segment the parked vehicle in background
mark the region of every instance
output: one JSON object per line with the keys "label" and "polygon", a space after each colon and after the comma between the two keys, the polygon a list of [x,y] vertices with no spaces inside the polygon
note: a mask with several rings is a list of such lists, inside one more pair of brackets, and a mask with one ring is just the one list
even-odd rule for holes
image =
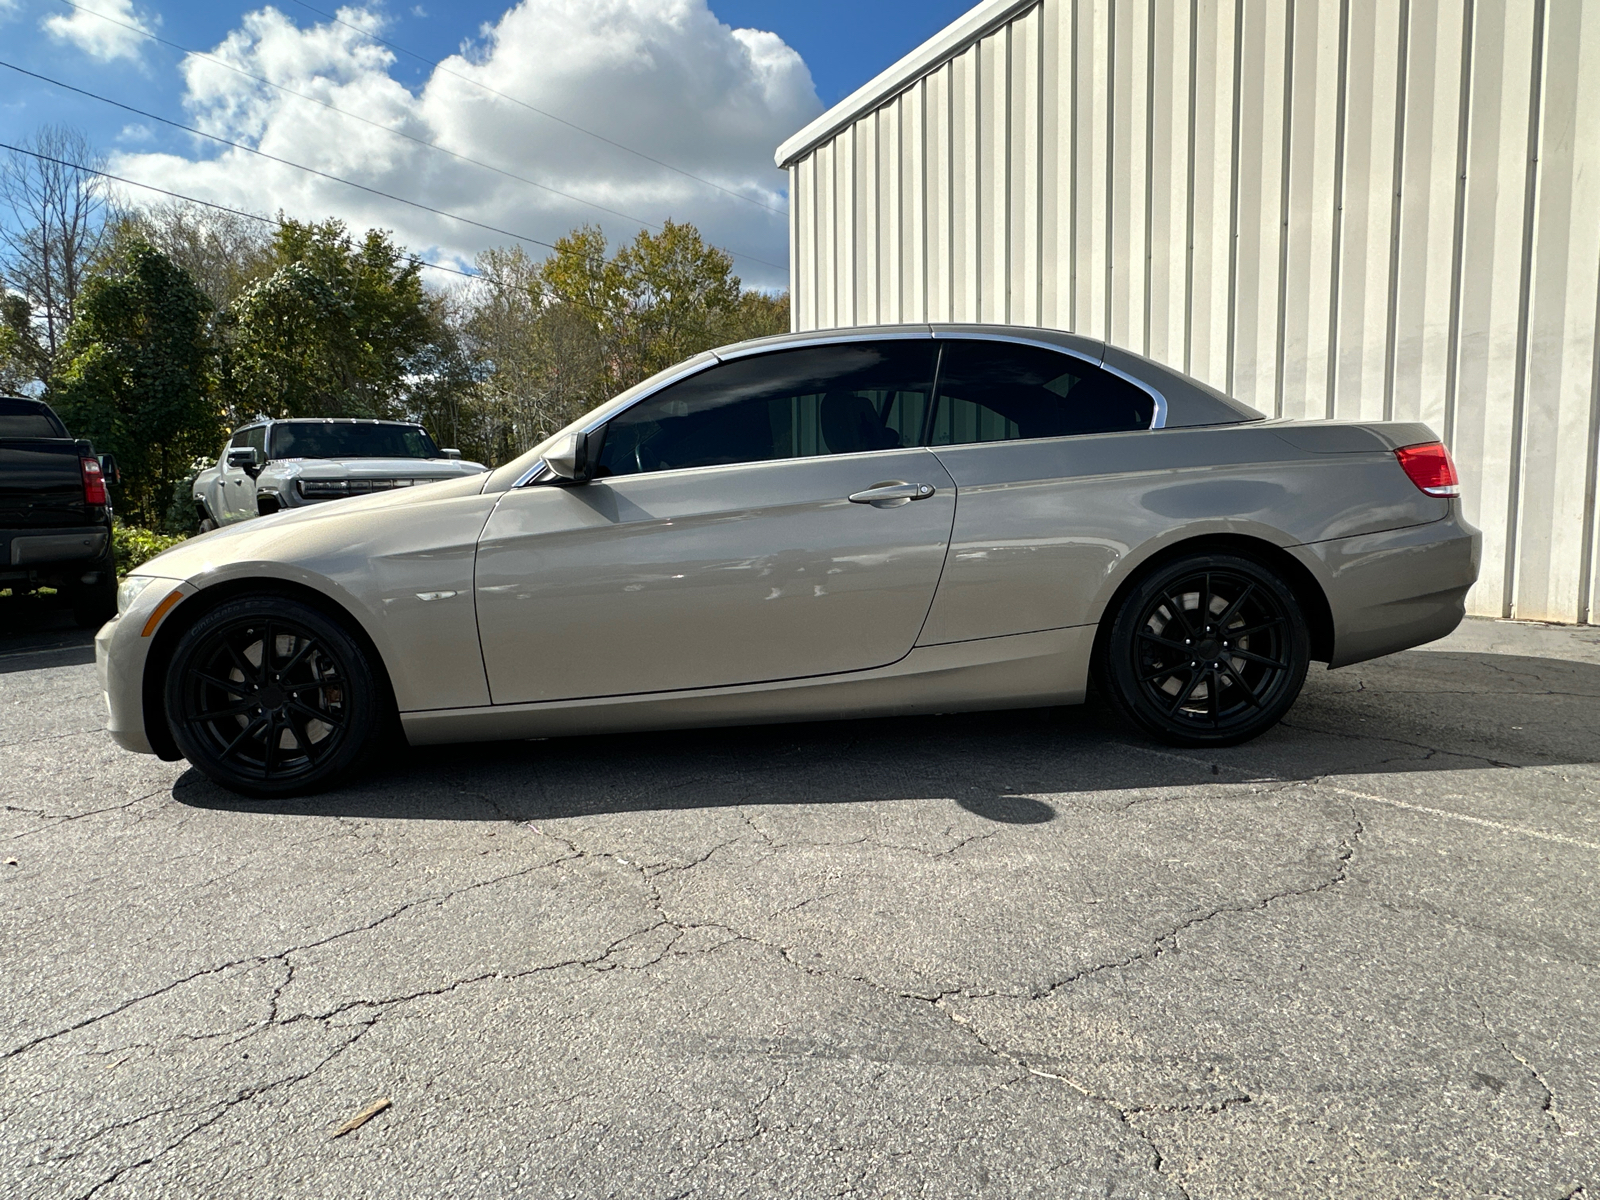
{"label": "parked vehicle in background", "polygon": [[923,325],[791,335],[709,351],[627,391],[494,473],[275,518],[185,543],[132,571],[96,649],[114,739],[133,750],[187,759],[216,782],[249,795],[285,795],[346,778],[398,720],[411,744],[1081,702],[1091,675],[1134,726],[1178,746],[1228,746],[1270,730],[1294,701],[1312,659],[1339,667],[1434,640],[1455,628],[1478,570],[1480,535],[1462,520],[1455,468],[1433,431],[1418,423],[1273,420],[1151,360],[1070,333],[1024,328]]}
{"label": "parked vehicle in background", "polygon": [[193,495],[202,532],[282,510],[483,473],[488,469],[481,464],[462,460],[458,449],[440,449],[422,426],[402,422],[346,418],[312,419],[262,420],[234,431],[215,465],[200,473],[194,482]]}
{"label": "parked vehicle in background", "polygon": [[66,596],[80,625],[94,628],[115,614],[117,585],[115,553],[112,540],[112,509],[105,485],[118,477],[112,457],[96,455],[89,440],[73,439],[53,410],[41,400],[0,395],[0,587],[22,592],[50,586]]}

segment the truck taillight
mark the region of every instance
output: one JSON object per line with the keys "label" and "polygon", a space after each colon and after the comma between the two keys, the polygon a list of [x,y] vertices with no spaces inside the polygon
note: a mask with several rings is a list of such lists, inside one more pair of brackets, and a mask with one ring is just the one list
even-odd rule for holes
{"label": "truck taillight", "polygon": [[84,456],[80,460],[85,505],[105,506],[108,502],[107,493],[101,466],[95,458]]}
{"label": "truck taillight", "polygon": [[1457,471],[1446,447],[1441,442],[1430,442],[1400,448],[1395,451],[1399,463],[1407,475],[1420,490],[1432,496],[1451,497],[1460,495]]}

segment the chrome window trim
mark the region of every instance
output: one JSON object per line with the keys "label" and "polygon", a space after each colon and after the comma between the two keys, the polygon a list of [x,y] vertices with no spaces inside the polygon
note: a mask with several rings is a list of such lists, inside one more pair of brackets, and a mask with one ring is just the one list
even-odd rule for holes
{"label": "chrome window trim", "polygon": [[[1153,412],[1149,430],[1165,428],[1169,408],[1165,396],[1150,384],[1101,361],[1096,362],[1050,341],[1016,334],[1002,334],[989,331],[942,331],[924,323],[900,328],[889,327],[882,332],[869,332],[865,329],[819,331],[813,336],[802,336],[778,345],[752,346],[741,349],[708,351],[714,359],[693,369],[673,374],[648,391],[640,394],[625,406],[581,427],[577,432],[586,435],[664,389],[724,363],[758,355],[812,347],[864,341],[929,339],[936,340],[969,340],[1003,342],[1045,349],[1105,371],[1137,387],[1153,399]],[[510,491],[537,483],[548,468],[543,459],[537,461],[512,483]]]}

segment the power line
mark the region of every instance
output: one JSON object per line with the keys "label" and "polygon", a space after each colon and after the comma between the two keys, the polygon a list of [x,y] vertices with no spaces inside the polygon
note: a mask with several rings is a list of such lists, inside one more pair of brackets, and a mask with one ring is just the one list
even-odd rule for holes
{"label": "power line", "polygon": [[441,61],[434,60],[375,34],[301,0],[291,0],[297,5],[332,22],[353,30],[378,43],[423,63],[437,70],[614,147],[743,201],[785,217],[785,210],[777,208],[649,155],[494,88],[478,80],[445,67]]}
{"label": "power line", "polygon": [[558,248],[552,243],[481,222],[279,157],[261,150],[158,115],[26,69],[1,59],[0,66],[30,77],[137,115],[304,172],[424,211],[507,237],[554,250]]}
{"label": "power line", "polygon": [[[105,21],[181,53],[213,63],[240,76],[317,105],[351,119],[505,177],[654,230],[660,231],[662,226],[520,175],[385,124],[349,111],[320,98],[299,91],[236,66],[217,56],[180,45],[149,31],[80,5],[72,0],[58,0],[65,6]],[[731,254],[780,271],[785,267],[744,251],[728,250]]]}
{"label": "power line", "polygon": [[[283,223],[279,220],[180,193],[77,163],[60,159],[29,149],[0,142],[0,149],[30,156],[36,159],[177,199],[277,227]],[[464,271],[428,261],[412,255],[401,255],[405,260],[422,267],[445,272],[471,279],[482,279],[483,275]]]}

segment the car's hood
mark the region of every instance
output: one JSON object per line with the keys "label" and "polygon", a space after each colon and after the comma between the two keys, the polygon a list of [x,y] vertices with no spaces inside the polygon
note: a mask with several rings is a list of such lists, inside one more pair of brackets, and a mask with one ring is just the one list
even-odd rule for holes
{"label": "car's hood", "polygon": [[[421,487],[392,490],[300,508],[248,520],[193,537],[135,568],[131,573],[186,580],[238,562],[296,562],[307,547],[340,544],[352,548],[367,547],[369,553],[382,553],[384,548],[375,545],[384,532],[410,519],[405,514],[394,512],[475,495],[483,491],[486,475],[475,473]],[[486,507],[492,507],[493,498],[486,498]]]}
{"label": "car's hood", "polygon": [[451,478],[469,474],[479,474],[486,471],[482,464],[462,460],[436,459],[358,457],[339,459],[280,460],[275,466],[284,473],[295,474],[304,479],[420,478]]}

